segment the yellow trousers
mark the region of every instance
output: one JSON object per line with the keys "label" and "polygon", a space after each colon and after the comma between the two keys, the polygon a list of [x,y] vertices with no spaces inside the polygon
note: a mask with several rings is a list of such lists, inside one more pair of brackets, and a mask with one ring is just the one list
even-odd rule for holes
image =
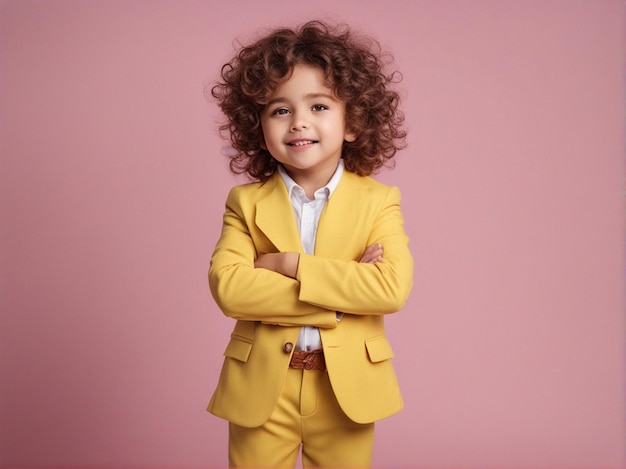
{"label": "yellow trousers", "polygon": [[339,406],[333,393],[327,372],[312,370],[299,370],[289,368],[281,396],[271,417],[263,426],[255,428],[248,428],[229,423],[229,467],[285,467],[294,468],[301,447],[304,468],[365,468],[370,467],[374,437],[374,424],[358,424],[348,419]]}

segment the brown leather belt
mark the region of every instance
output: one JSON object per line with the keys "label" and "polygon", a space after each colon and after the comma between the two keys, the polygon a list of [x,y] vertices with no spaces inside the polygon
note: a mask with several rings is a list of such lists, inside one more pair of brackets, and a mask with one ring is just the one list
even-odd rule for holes
{"label": "brown leather belt", "polygon": [[326,367],[323,350],[309,351],[311,352],[303,351],[295,351],[293,352],[289,366],[291,368],[297,369],[312,370],[325,371]]}

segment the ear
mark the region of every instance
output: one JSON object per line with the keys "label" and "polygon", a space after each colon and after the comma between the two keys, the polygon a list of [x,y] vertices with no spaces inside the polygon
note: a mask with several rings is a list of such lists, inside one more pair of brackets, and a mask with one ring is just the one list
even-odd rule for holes
{"label": "ear", "polygon": [[357,133],[351,132],[346,129],[345,133],[344,134],[344,139],[345,141],[350,143],[355,141],[357,137],[356,134]]}

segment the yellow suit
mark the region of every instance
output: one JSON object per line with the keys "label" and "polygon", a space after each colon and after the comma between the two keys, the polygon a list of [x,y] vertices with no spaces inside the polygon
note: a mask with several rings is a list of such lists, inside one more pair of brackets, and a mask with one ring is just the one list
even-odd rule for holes
{"label": "yellow suit", "polygon": [[[253,183],[233,187],[227,199],[222,232],[211,261],[209,281],[213,297],[224,314],[238,319],[225,352],[225,359],[217,387],[208,408],[211,413],[244,427],[258,427],[268,420],[280,395],[291,357],[284,345],[296,343],[300,325],[319,326],[327,368],[334,393],[345,414],[356,423],[370,423],[388,416],[402,409],[402,399],[391,360],[393,353],[385,334],[383,316],[403,308],[412,286],[413,264],[400,208],[400,191],[371,179],[345,171],[337,188],[329,200],[319,221],[314,256],[302,253],[301,241],[287,190],[278,173],[264,183]],[[300,252],[297,280],[269,270],[254,268],[254,260],[258,255],[272,252]],[[365,248],[374,243],[382,243],[384,260],[375,264],[357,263]],[[337,311],[344,312],[343,318],[337,322]]]}

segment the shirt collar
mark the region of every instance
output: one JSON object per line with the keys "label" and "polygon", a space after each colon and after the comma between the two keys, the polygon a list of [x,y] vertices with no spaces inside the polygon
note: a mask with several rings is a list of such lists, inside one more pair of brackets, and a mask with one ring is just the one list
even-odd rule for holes
{"label": "shirt collar", "polygon": [[[331,178],[326,185],[316,191],[316,193],[321,190],[325,190],[328,198],[330,198],[340,182],[344,169],[344,164],[343,159],[339,159],[336,170]],[[303,190],[287,173],[282,165],[278,165],[278,171],[284,182],[288,191],[290,197],[292,197],[295,188],[299,188]]]}

